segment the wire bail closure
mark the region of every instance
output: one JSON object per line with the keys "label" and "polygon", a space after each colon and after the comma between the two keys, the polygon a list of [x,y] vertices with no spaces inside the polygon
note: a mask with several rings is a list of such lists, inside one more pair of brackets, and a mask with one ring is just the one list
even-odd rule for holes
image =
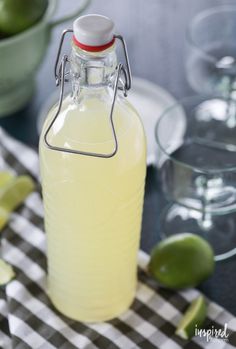
{"label": "wire bail closure", "polygon": [[[63,100],[64,92],[64,88],[65,82],[69,81],[67,77],[69,74],[68,70],[66,73],[66,66],[69,61],[68,55],[63,55],[59,66],[59,61],[63,44],[66,34],[74,32],[72,29],[67,29],[63,31],[60,41],[55,63],[54,69],[54,73],[56,82],[56,86],[60,86],[60,91],[58,107],[55,115],[46,130],[44,137],[44,141],[47,147],[52,150],[57,151],[80,155],[96,157],[101,158],[111,158],[117,153],[118,149],[118,144],[116,132],[115,130],[113,116],[116,98],[118,89],[123,91],[125,97],[127,97],[127,92],[131,87],[131,73],[127,49],[126,44],[124,38],[120,35],[114,35],[115,38],[121,41],[124,53],[126,63],[126,67],[120,62],[116,68],[117,73],[114,85],[114,91],[109,118],[114,142],[114,148],[112,152],[107,154],[98,153],[94,152],[87,152],[74,149],[70,149],[62,147],[52,145],[48,140],[48,135],[59,114],[61,110]],[[125,81],[124,82],[121,78],[122,73]],[[118,85],[120,81],[121,85]]]}

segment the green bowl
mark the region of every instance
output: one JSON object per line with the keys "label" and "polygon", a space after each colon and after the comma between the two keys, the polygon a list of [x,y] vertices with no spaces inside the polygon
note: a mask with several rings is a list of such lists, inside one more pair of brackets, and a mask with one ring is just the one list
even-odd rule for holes
{"label": "green bowl", "polygon": [[59,24],[76,17],[82,13],[89,4],[91,0],[84,0],[83,3],[79,2],[81,7],[71,14],[53,22],[51,19],[56,9],[58,0],[48,0],[48,6],[44,16],[35,25],[24,31],[16,35],[9,38],[0,39],[0,67],[1,71],[0,78],[0,117],[8,115],[13,113],[20,109],[28,102],[32,95],[34,90],[34,80],[36,71],[43,59],[50,39],[52,29]]}

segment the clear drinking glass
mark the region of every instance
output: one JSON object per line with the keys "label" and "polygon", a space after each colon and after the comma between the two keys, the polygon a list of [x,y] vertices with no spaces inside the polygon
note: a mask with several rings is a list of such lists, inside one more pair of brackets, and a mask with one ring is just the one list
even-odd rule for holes
{"label": "clear drinking glass", "polygon": [[191,22],[187,32],[188,50],[187,62],[186,66],[187,70],[187,78],[192,88],[198,93],[211,95],[214,94],[217,98],[209,97],[204,103],[199,105],[199,112],[203,121],[210,125],[212,119],[216,120],[220,123],[224,123],[229,128],[234,128],[236,125],[236,34],[236,5],[223,5],[201,12],[195,16]]}
{"label": "clear drinking glass", "polygon": [[[218,120],[212,119],[212,128],[205,130],[205,121],[199,117],[199,105],[206,103],[206,97],[195,96],[186,98],[166,110],[157,123],[155,133],[158,146],[158,154],[157,158],[158,172],[162,188],[169,203],[164,210],[161,216],[161,233],[162,237],[183,232],[191,232],[201,235],[211,243],[215,252],[216,260],[226,259],[236,253],[236,129],[226,127],[219,127]],[[182,113],[182,118],[179,119],[178,128],[172,126],[173,120]]]}

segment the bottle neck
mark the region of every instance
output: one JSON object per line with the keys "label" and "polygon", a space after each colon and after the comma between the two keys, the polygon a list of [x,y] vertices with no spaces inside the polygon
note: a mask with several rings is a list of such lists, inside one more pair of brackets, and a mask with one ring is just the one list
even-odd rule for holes
{"label": "bottle neck", "polygon": [[70,71],[72,86],[72,91],[73,99],[77,100],[82,92],[93,93],[93,91],[103,90],[112,85],[114,80],[117,63],[117,59],[115,49],[115,45],[104,51],[98,52],[88,52],[83,50],[72,44],[71,59],[71,67]]}

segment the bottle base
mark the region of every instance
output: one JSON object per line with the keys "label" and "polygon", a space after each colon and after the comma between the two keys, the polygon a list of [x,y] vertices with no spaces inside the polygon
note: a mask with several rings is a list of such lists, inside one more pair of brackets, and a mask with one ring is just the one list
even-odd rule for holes
{"label": "bottle base", "polygon": [[50,299],[53,305],[56,309],[58,311],[63,315],[71,319],[76,321],[88,323],[92,323],[105,322],[113,319],[117,317],[129,309],[134,300],[135,295],[135,291],[130,298],[125,302],[116,307],[113,306],[113,307],[112,311],[104,311],[102,308],[99,312],[99,315],[89,315],[88,313],[93,311],[91,310],[87,311],[87,315],[85,310],[81,311],[80,310],[72,311],[70,311],[64,307],[63,307],[50,297]]}

